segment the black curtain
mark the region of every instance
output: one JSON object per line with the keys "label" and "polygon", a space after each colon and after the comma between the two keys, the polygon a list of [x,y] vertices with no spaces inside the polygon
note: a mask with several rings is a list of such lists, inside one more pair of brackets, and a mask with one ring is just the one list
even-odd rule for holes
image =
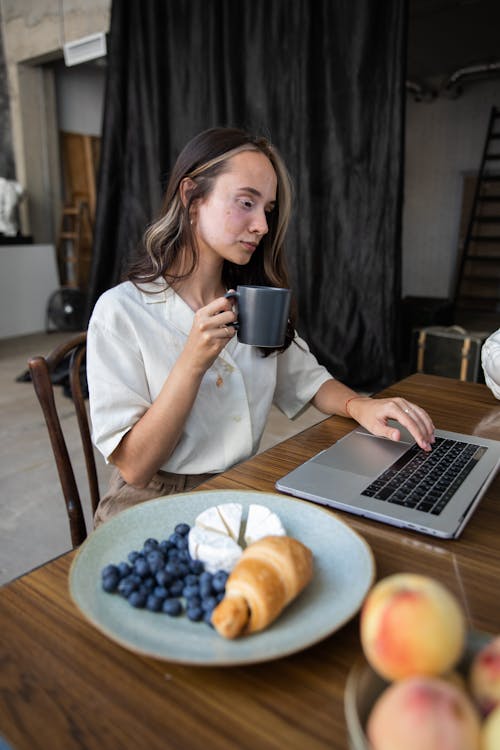
{"label": "black curtain", "polygon": [[162,181],[185,142],[199,131],[215,125],[239,126],[269,137],[281,149],[295,184],[294,217],[288,238],[288,258],[298,306],[298,328],[322,363],[337,377],[354,387],[375,390],[393,380],[396,374],[396,320],[400,294],[400,255],[407,1],[337,0],[116,0],[112,4],[107,85],[93,263],[89,297],[89,313],[99,294],[119,280],[123,265],[159,207]]}
{"label": "black curtain", "polygon": [[[8,75],[4,54],[2,33],[0,34],[0,177],[10,180],[15,180],[15,168],[11,134]],[[0,7],[0,33],[1,29],[2,18]]]}

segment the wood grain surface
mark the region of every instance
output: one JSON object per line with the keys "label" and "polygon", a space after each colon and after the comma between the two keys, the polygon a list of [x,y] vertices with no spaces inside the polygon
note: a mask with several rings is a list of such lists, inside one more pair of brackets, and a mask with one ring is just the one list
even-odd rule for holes
{"label": "wood grain surface", "polygon": [[[361,655],[358,632],[358,616],[328,639],[293,656],[254,666],[222,668],[202,668],[164,662],[129,652],[93,628],[73,605],[68,592],[68,572],[74,553],[69,553],[0,588],[0,734],[18,750],[86,748],[104,750],[173,748],[200,749],[346,750],[348,744],[343,711],[344,686],[349,669]],[[415,571],[435,576],[453,590],[463,604],[471,628],[500,633],[500,507],[500,477],[496,478],[458,541],[442,541],[339,513],[339,517],[366,538],[375,555],[378,578],[399,571]],[[401,395],[427,408],[438,428],[500,438],[500,405],[483,385],[415,374],[386,390],[383,395]],[[353,428],[353,421],[333,416],[208,482],[203,489],[245,489],[273,491],[277,479]]]}

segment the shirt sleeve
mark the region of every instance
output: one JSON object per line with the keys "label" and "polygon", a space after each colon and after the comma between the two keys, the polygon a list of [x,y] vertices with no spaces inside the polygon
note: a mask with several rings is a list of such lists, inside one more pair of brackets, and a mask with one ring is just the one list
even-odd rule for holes
{"label": "shirt sleeve", "polygon": [[483,369],[486,383],[496,398],[500,400],[500,329],[499,329],[489,337],[485,342],[482,348],[481,356]]}
{"label": "shirt sleeve", "polygon": [[[87,376],[89,391],[89,400],[93,442],[108,462],[111,455],[123,437],[140,418],[151,405],[151,400],[142,357],[135,336],[103,319],[98,302],[89,324],[87,340]],[[121,326],[126,325],[126,321],[121,321]]]}
{"label": "shirt sleeve", "polygon": [[296,334],[294,340],[285,352],[278,354],[277,373],[277,382],[274,397],[274,404],[290,418],[296,416],[305,405],[309,403],[323,383],[333,378],[326,368],[319,364],[316,358],[310,351],[305,341]]}

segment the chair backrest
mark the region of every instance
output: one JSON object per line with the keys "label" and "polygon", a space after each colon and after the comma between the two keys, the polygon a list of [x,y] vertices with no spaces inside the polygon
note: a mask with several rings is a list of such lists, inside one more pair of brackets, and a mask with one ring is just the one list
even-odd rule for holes
{"label": "chair backrest", "polygon": [[30,359],[28,365],[33,385],[44,415],[62,489],[69,521],[72,544],[75,548],[88,536],[81,499],[66,442],[61,425],[54,396],[54,387],[51,376],[57,367],[65,358],[69,358],[69,378],[71,395],[75,408],[85,459],[92,509],[94,513],[100,500],[95,460],[81,379],[81,366],[85,362],[86,346],[86,332],[82,332],[56,347],[47,357],[38,356]]}

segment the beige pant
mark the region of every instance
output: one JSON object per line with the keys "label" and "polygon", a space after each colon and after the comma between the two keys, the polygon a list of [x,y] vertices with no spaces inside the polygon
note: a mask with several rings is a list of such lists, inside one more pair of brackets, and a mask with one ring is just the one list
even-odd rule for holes
{"label": "beige pant", "polygon": [[123,510],[145,501],[166,495],[189,491],[211,478],[215,474],[182,475],[160,471],[156,473],[145,488],[136,488],[126,483],[117,469],[114,468],[107,491],[98,505],[94,518],[94,528],[95,528]]}

